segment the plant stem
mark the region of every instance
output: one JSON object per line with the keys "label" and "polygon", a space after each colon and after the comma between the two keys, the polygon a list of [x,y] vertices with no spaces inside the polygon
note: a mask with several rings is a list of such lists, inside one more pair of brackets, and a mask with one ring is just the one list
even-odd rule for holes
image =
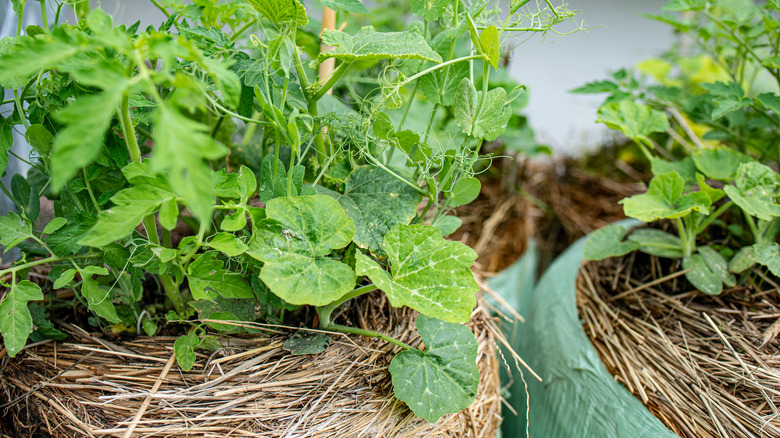
{"label": "plant stem", "polygon": [[96,254],[81,254],[77,255],[72,255],[64,257],[53,256],[48,258],[38,260],[20,265],[10,267],[4,270],[0,270],[0,277],[1,277],[10,273],[14,273],[21,270],[36,266],[60,261],[87,258],[94,257]]}
{"label": "plant stem", "polygon": [[759,232],[754,221],[752,216],[744,210],[742,210],[749,227],[754,238],[754,242],[757,244],[763,244],[763,236]]}
{"label": "plant stem", "polygon": [[160,4],[158,0],[151,0],[151,2],[167,17],[165,18],[170,18],[171,14]]}
{"label": "plant stem", "polygon": [[331,324],[330,318],[333,311],[342,304],[351,299],[377,289],[374,284],[370,284],[358,288],[346,294],[341,298],[325,306],[316,308],[319,316],[319,326],[324,329]]}
{"label": "plant stem", "polygon": [[254,19],[248,22],[243,26],[236,31],[229,39],[234,42],[238,40],[243,32],[256,23],[257,21],[258,20]]}
{"label": "plant stem", "polygon": [[183,314],[185,312],[185,308],[182,296],[181,296],[178,285],[174,282],[170,275],[166,274],[161,274],[160,279],[165,293],[167,298],[171,300],[176,310],[179,314]]}
{"label": "plant stem", "polygon": [[41,13],[42,23],[44,31],[48,33],[49,31],[49,27],[47,13],[47,8],[46,1],[44,0],[40,0],[41,6]]}
{"label": "plant stem", "polygon": [[732,204],[733,206],[733,201],[728,201],[708,216],[706,218],[702,223],[697,226],[697,234],[703,231],[710,225],[712,221],[713,221],[726,211]]}
{"label": "plant stem", "polygon": [[401,131],[406,120],[413,102],[414,102],[414,98],[418,90],[420,82],[417,81],[410,97],[405,107],[397,128],[396,131]]}
{"label": "plant stem", "polygon": [[[456,63],[478,59],[485,59],[484,55],[480,54],[472,55],[458,58],[437,64],[407,78],[403,81],[396,85],[396,88],[400,88],[425,75],[432,72]],[[386,97],[382,102],[384,105],[384,101],[388,99]]]}
{"label": "plant stem", "polygon": [[101,209],[97,200],[95,197],[86,173],[86,168],[82,167],[82,170],[84,178],[85,185],[91,200],[95,208],[98,213],[102,210]]}
{"label": "plant stem", "polygon": [[311,98],[315,101],[319,101],[335,84],[348,70],[353,63],[347,62],[342,62],[332,73],[328,79],[317,91]]}
{"label": "plant stem", "polygon": [[147,233],[147,236],[152,243],[156,245],[160,244],[159,236],[157,230],[156,221],[153,213],[144,217],[143,221],[144,227]]}
{"label": "plant stem", "polygon": [[129,93],[127,91],[123,94],[120,111],[120,123],[125,141],[130,157],[131,161],[136,162],[141,162],[141,156],[140,149],[138,145],[129,110]]}
{"label": "plant stem", "polygon": [[30,126],[24,111],[20,96],[18,90],[14,89],[13,91],[15,104],[18,112],[25,128],[25,129]]}
{"label": "plant stem", "polygon": [[430,197],[429,193],[415,184],[409,181],[405,178],[399,175],[394,172],[371,155],[366,154],[366,159],[376,166],[382,169],[397,179],[424,196]]}
{"label": "plant stem", "polygon": [[682,244],[683,254],[684,257],[688,257],[692,254],[692,250],[689,243],[688,238],[684,224],[681,218],[676,218],[676,222],[678,227],[678,232]]}
{"label": "plant stem", "polygon": [[407,350],[414,349],[414,347],[387,335],[378,332],[352,327],[345,326],[337,324],[331,324],[324,329],[347,333],[379,338],[381,339],[399,346]]}

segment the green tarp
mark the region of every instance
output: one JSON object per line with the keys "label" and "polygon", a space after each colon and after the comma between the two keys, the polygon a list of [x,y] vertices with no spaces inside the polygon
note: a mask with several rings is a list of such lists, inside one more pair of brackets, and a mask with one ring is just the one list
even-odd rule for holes
{"label": "green tarp", "polygon": [[[575,281],[583,259],[582,254],[585,238],[573,245],[552,264],[535,287],[528,273],[535,270],[535,256],[531,255],[525,257],[490,281],[491,287],[519,307],[518,311],[527,319],[507,334],[514,337],[513,345],[516,351],[543,380],[539,382],[525,370],[524,376],[529,388],[527,396],[518,371],[514,369],[509,401],[518,413],[517,417],[505,409],[505,421],[502,430],[503,438],[526,437],[526,427],[531,438],[656,438],[676,437],[631,394],[609,374],[586,336],[578,316],[575,298]],[[526,395],[530,401],[530,407],[526,403]]]}

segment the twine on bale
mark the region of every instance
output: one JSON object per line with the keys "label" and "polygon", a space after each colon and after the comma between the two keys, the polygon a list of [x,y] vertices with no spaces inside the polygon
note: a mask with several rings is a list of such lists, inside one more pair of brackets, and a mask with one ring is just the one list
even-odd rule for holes
{"label": "twine on bale", "polygon": [[[455,437],[493,438],[500,424],[502,401],[495,338],[502,335],[483,304],[475,308],[469,326],[478,338],[480,383],[476,402],[460,413],[447,415],[432,425],[417,417],[391,394],[392,383],[386,366],[400,347],[363,336],[333,334],[331,346],[318,355],[294,356],[281,348],[291,331],[277,326],[254,325],[262,334],[218,337],[223,348],[213,353],[199,351],[193,371],[184,373],[174,364],[170,369],[174,337],[141,338],[120,344],[70,329],[71,339],[61,343],[49,342],[27,349],[14,359],[4,358],[0,366],[0,404],[6,413],[5,427],[12,425],[21,437],[42,431],[56,437],[146,436],[167,437],[191,436],[216,437]],[[361,327],[385,332],[418,348],[421,342],[414,328],[415,311],[391,308],[382,294],[370,294],[345,312]]]}
{"label": "twine on bale", "polygon": [[732,287],[719,296],[709,297],[693,289],[676,266],[653,257],[636,255],[584,264],[576,285],[578,306],[585,330],[607,369],[672,431],[685,438],[731,437],[736,438],[780,437],[780,413],[776,404],[780,393],[780,341],[776,337],[780,331],[780,286],[757,270],[752,273],[753,285]]}

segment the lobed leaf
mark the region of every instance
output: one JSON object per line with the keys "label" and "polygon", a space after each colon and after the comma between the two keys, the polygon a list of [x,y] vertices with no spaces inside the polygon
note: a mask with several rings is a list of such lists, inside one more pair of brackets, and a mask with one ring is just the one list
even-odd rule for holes
{"label": "lobed leaf", "polygon": [[418,332],[426,348],[425,353],[415,349],[402,351],[393,358],[389,367],[396,397],[405,402],[416,415],[434,424],[445,413],[455,413],[466,408],[475,400],[479,382],[479,371],[477,365],[478,344],[473,334],[467,326],[445,322],[419,314],[415,323]]}
{"label": "lobed leaf", "polygon": [[609,127],[620,131],[629,138],[636,141],[649,141],[649,135],[658,132],[665,132],[669,127],[668,119],[664,113],[653,109],[648,105],[637,103],[631,100],[620,100],[622,101],[606,103],[599,108],[597,121],[605,124]]}
{"label": "lobed leaf", "polygon": [[664,174],[658,175],[653,178],[646,193],[633,196],[619,201],[624,207],[624,211],[627,216],[635,218],[645,222],[651,222],[658,219],[671,219],[684,217],[693,211],[697,211],[703,214],[709,214],[709,208],[711,204],[709,197],[704,193],[699,192],[683,193],[685,184],[683,178],[675,172],[671,172]]}
{"label": "lobed leaf", "polygon": [[318,0],[319,3],[336,11],[341,9],[347,12],[366,14],[373,15],[360,1],[356,0]]}
{"label": "lobed leaf", "polygon": [[780,192],[780,176],[770,168],[757,162],[740,164],[734,185],[726,185],[724,189],[729,198],[745,212],[762,220],[770,220],[774,217],[780,216],[780,205],[776,202]]}
{"label": "lobed leaf", "polygon": [[384,240],[384,245],[393,272],[388,273],[377,263],[361,253],[356,253],[356,271],[358,275],[368,276],[378,288],[385,292],[391,304],[396,307],[408,306],[423,314],[450,322],[467,322],[476,303],[475,294],[479,289],[469,268],[476,258],[476,253],[470,248],[458,242],[453,242],[443,239],[438,229],[430,226],[398,224],[389,231]]}
{"label": "lobed leaf", "polygon": [[298,0],[247,0],[254,8],[258,12],[265,18],[276,25],[292,23],[299,27],[304,26],[309,22],[308,17],[303,4]]}
{"label": "lobed leaf", "polygon": [[324,30],[322,37],[323,44],[334,47],[333,50],[321,52],[317,59],[318,63],[328,58],[335,58],[345,62],[366,61],[372,61],[386,59],[413,59],[434,61],[438,63],[442,61],[441,56],[429,47],[425,39],[416,28],[412,30],[400,32],[376,32],[372,26],[364,26],[357,34],[352,35],[336,30]]}
{"label": "lobed leaf", "polygon": [[697,149],[691,156],[696,168],[708,178],[720,180],[731,180],[736,178],[738,174],[738,170],[741,164],[753,161],[750,157],[736,150],[729,147],[718,147],[714,149]]}
{"label": "lobed leaf", "polygon": [[434,21],[438,20],[443,16],[449,1],[447,0],[411,0],[411,8],[413,13],[427,21]]}

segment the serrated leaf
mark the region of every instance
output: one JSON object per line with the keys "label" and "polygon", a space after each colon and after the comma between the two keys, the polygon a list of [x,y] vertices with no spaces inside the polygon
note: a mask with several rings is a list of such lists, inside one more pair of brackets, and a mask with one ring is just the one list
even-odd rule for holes
{"label": "serrated leaf", "polygon": [[328,58],[336,58],[345,62],[366,61],[372,61],[386,59],[412,59],[433,61],[438,63],[442,61],[441,56],[429,47],[425,39],[416,28],[408,31],[400,32],[376,32],[372,26],[364,26],[355,36],[336,30],[324,30],[322,38],[323,44],[334,47],[333,50],[321,52],[317,59],[318,63]]}
{"label": "serrated leaf", "polygon": [[699,171],[703,173],[708,178],[727,181],[736,178],[738,170],[741,164],[753,161],[750,157],[736,150],[729,147],[718,147],[714,149],[699,149],[693,152],[691,157]]}
{"label": "serrated leaf", "polygon": [[194,365],[196,359],[195,348],[200,344],[200,340],[194,331],[186,335],[183,335],[176,339],[174,343],[174,351],[178,365],[183,371],[190,371]]}
{"label": "serrated leaf", "polygon": [[54,140],[51,163],[51,185],[53,189],[58,190],[81,168],[93,162],[99,154],[103,145],[104,138],[114,114],[119,106],[122,98],[124,84],[119,84],[114,88],[108,89],[99,94],[83,96],[54,114],[55,119],[66,127],[59,131]]}
{"label": "serrated leaf", "polygon": [[114,241],[125,237],[132,233],[141,222],[145,216],[156,210],[159,205],[171,199],[175,199],[176,195],[159,187],[143,184],[130,187],[115,194],[110,200],[115,204],[109,209],[103,210],[98,216],[98,221],[81,239],[78,243],[85,246],[101,247]]}
{"label": "serrated leaf", "polygon": [[500,53],[500,46],[498,30],[494,25],[491,25],[485,28],[480,36],[480,42],[488,61],[493,68],[497,69]]}
{"label": "serrated leaf", "polygon": [[605,124],[612,129],[620,130],[625,135],[632,140],[649,142],[649,135],[658,132],[665,132],[669,127],[668,119],[664,113],[653,109],[647,105],[638,103],[631,100],[622,100],[618,102],[606,103],[599,108],[597,121]]}
{"label": "serrated leaf", "polygon": [[249,247],[239,239],[235,234],[221,232],[216,234],[215,234],[207,244],[210,247],[221,252],[229,257],[236,257],[239,255],[244,253]]}
{"label": "serrated leaf", "polygon": [[396,307],[407,306],[416,310],[423,314],[450,322],[467,322],[476,303],[475,294],[479,289],[469,268],[473,263],[477,255],[472,249],[458,242],[445,241],[436,227],[420,225],[405,225],[399,224],[392,228],[385,237],[384,246],[393,272],[388,273],[377,263],[361,253],[356,253],[356,274],[368,276],[378,288],[385,292],[391,304]]}
{"label": "serrated leaf", "polygon": [[303,4],[297,0],[247,0],[260,14],[271,22],[276,25],[290,23],[295,23],[298,27],[305,26],[309,22],[308,17]]}
{"label": "serrated leaf", "polygon": [[759,244],[753,246],[755,253],[755,260],[762,265],[767,267],[775,276],[780,276],[780,245],[774,243],[770,244]]}
{"label": "serrated leaf", "polygon": [[770,220],[774,217],[780,216],[780,205],[776,202],[780,192],[780,176],[767,166],[756,162],[751,162],[740,165],[734,185],[726,185],[724,189],[729,198],[745,212],[762,220]]}
{"label": "serrated leaf", "polygon": [[447,68],[437,70],[426,75],[419,79],[419,85],[426,97],[431,103],[435,104],[439,103],[446,107],[452,106],[460,83],[463,79],[468,77],[468,63],[462,62],[451,65]]}
{"label": "serrated leaf", "polygon": [[34,236],[32,230],[32,224],[28,221],[24,221],[16,214],[10,211],[7,216],[0,216],[0,246],[4,246],[4,252],[6,252],[23,241]]}
{"label": "serrated leaf", "polygon": [[455,118],[458,125],[466,135],[471,135],[474,128],[474,120],[476,116],[478,102],[477,101],[477,92],[472,81],[468,78],[463,78],[458,86],[453,105]]}
{"label": "serrated leaf", "polygon": [[624,227],[617,225],[610,225],[592,232],[585,244],[583,253],[586,260],[600,260],[611,257],[621,256],[631,252],[639,248],[639,244],[630,240],[624,240],[627,231]]}
{"label": "serrated leaf", "polygon": [[443,322],[420,314],[416,321],[417,330],[426,346],[425,353],[415,349],[400,352],[392,360],[389,369],[392,377],[395,396],[406,403],[416,415],[434,424],[443,414],[458,412],[468,407],[475,400],[479,383],[479,371],[477,365],[478,344],[469,328],[463,325]]}
{"label": "serrated leaf", "polygon": [[651,165],[651,171],[653,175],[658,175],[674,171],[682,177],[686,185],[693,184],[696,180],[696,165],[691,157],[686,157],[681,160],[670,162],[657,157],[652,157],[650,161]]}
{"label": "serrated leaf", "polygon": [[68,224],[58,230],[52,234],[43,239],[56,256],[62,257],[76,253],[81,250],[82,246],[79,241],[92,227],[91,222],[86,223],[78,223]]}
{"label": "serrated leaf", "polygon": [[348,12],[366,14],[373,15],[360,1],[356,0],[318,0],[319,3],[336,11],[340,9]]}
{"label": "serrated leaf", "polygon": [[416,210],[421,195],[382,169],[369,167],[358,167],[347,178],[343,194],[317,186],[318,192],[328,195],[336,199],[357,228],[353,239],[356,244],[378,254],[384,254],[382,243],[385,236],[392,227],[399,223],[408,224],[416,214]]}
{"label": "serrated leaf", "polygon": [[318,354],[326,350],[332,340],[329,336],[323,333],[315,333],[302,331],[298,331],[285,341],[282,348],[294,355],[303,355]]}
{"label": "serrated leaf", "polygon": [[685,275],[689,282],[700,291],[709,295],[719,295],[722,291],[723,285],[721,279],[711,271],[703,257],[699,254],[693,254],[692,256],[683,258],[683,268],[687,270],[690,269]]}
{"label": "serrated leaf", "polygon": [[756,254],[754,246],[744,246],[730,259],[728,267],[730,272],[737,274],[742,273],[757,263]]}
{"label": "serrated leaf", "polygon": [[448,0],[412,0],[411,3],[412,12],[419,17],[420,17],[427,21],[435,21],[441,18],[443,15],[449,2]]}
{"label": "serrated leaf", "polygon": [[345,247],[350,243],[356,231],[355,225],[336,200],[326,195],[317,195],[273,199],[266,204],[266,219],[259,222],[250,242],[247,254],[265,263],[259,276],[273,293],[289,303],[299,305],[306,304],[320,306],[334,301],[353,289],[356,280],[354,272],[345,264],[326,257],[332,250]]}
{"label": "serrated leaf", "polygon": [[725,196],[725,191],[721,189],[714,188],[707,184],[705,177],[701,173],[697,173],[696,178],[697,183],[701,192],[706,194],[710,200],[711,203],[714,204]]}
{"label": "serrated leaf", "polygon": [[16,284],[13,284],[0,305],[0,332],[3,336],[3,341],[7,352],[10,357],[14,357],[17,353],[23,349],[29,336],[33,331],[33,324],[32,317],[28,308],[28,302],[40,300],[44,298],[42,291],[38,285],[26,280],[24,280]]}
{"label": "serrated leaf", "polygon": [[614,82],[606,80],[596,81],[587,83],[580,87],[570,90],[571,93],[586,94],[607,93],[611,93],[619,91],[619,85]]}
{"label": "serrated leaf", "polygon": [[720,253],[707,246],[700,246],[697,251],[702,257],[712,273],[722,281],[726,286],[733,287],[736,285],[736,279],[733,274],[729,272],[727,262]]}
{"label": "serrated leaf", "polygon": [[681,258],[683,254],[681,241],[679,237],[660,230],[649,228],[635,230],[629,235],[628,239],[638,245],[638,250],[645,253],[661,257],[672,258]]}
{"label": "serrated leaf", "polygon": [[55,232],[61,228],[67,223],[67,219],[60,217],[56,217],[49,221],[43,230],[41,234],[51,234]]}
{"label": "serrated leaf", "polygon": [[449,207],[457,207],[468,204],[475,200],[479,196],[481,189],[481,183],[477,178],[473,177],[459,179],[453,187],[449,194],[450,198]]}
{"label": "serrated leaf", "polygon": [[725,115],[737,110],[744,108],[750,105],[750,100],[745,97],[745,92],[741,86],[735,82],[731,82],[727,84],[722,82],[708,83],[700,85],[704,88],[710,91],[710,98],[715,102],[716,106],[711,115],[713,120],[717,120]]}
{"label": "serrated leaf", "polygon": [[658,219],[666,218],[671,219],[684,217],[693,211],[697,211],[703,214],[709,214],[710,200],[706,194],[699,192],[684,193],[684,179],[675,172],[671,172],[655,176],[651,181],[646,193],[637,195],[621,200],[626,215],[640,220],[644,222],[651,222]]}
{"label": "serrated leaf", "polygon": [[82,273],[82,279],[81,294],[85,299],[88,305],[89,309],[99,316],[113,323],[118,323],[122,322],[121,318],[117,315],[117,311],[110,297],[111,291],[107,287],[103,287],[94,279],[90,277],[91,274],[85,269]]}
{"label": "serrated leaf", "polygon": [[[780,98],[777,94],[771,93],[763,93],[756,98],[762,104],[771,110],[777,115],[780,115]],[[777,66],[776,68],[780,67],[780,66]]]}
{"label": "serrated leaf", "polygon": [[43,69],[53,68],[60,63],[69,59],[79,52],[82,48],[75,44],[68,44],[60,41],[43,38],[26,37],[15,37],[17,38],[4,37],[0,46],[0,65],[4,65],[0,72],[0,86],[10,88],[18,88],[24,86],[30,76]]}
{"label": "serrated leaf", "polygon": [[150,163],[154,173],[165,174],[172,189],[184,202],[196,218],[203,223],[210,220],[215,198],[215,178],[206,160],[215,160],[224,156],[228,149],[216,142],[209,134],[209,127],[185,117],[167,101],[155,111],[155,147]]}
{"label": "serrated leaf", "polygon": [[223,269],[224,263],[220,260],[216,258],[216,254],[212,252],[208,252],[203,254],[190,264],[187,271],[187,277],[193,299],[198,300],[212,300],[216,294],[226,298],[250,298],[255,297],[252,289],[244,280],[244,276],[238,273],[231,272]]}

